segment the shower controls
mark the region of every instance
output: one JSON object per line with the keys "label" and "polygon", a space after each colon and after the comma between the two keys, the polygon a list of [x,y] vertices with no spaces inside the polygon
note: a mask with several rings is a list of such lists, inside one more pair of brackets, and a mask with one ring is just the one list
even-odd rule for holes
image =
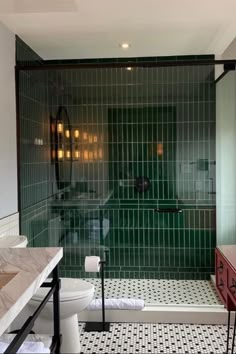
{"label": "shower controls", "polygon": [[150,188],[151,184],[149,178],[145,177],[141,176],[143,177],[136,177],[135,180],[135,186],[136,190],[140,193],[145,192]]}

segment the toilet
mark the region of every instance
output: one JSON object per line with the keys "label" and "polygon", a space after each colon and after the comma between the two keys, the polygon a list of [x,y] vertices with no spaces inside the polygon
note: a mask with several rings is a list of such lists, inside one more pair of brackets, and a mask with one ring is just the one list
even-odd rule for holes
{"label": "toilet", "polygon": [[[80,279],[68,278],[61,278],[60,301],[60,322],[62,338],[61,353],[80,353],[81,349],[80,342],[80,337],[78,325],[78,313],[84,310],[89,304],[93,298],[94,294],[94,285],[86,281]],[[53,319],[53,298],[51,298],[37,319],[34,329],[36,333],[44,334],[46,330],[48,334],[52,333]],[[40,288],[34,296],[32,297],[27,306],[31,311],[32,314],[40,304],[49,290],[45,288]]]}
{"label": "toilet", "polygon": [[[61,353],[80,353],[80,337],[78,325],[78,313],[84,310],[89,304],[93,298],[95,289],[93,284],[76,278],[61,278],[60,301],[60,322],[62,338]],[[53,334],[53,297],[51,297],[43,310],[40,314],[35,323],[33,330],[39,334]],[[21,312],[15,320],[11,329],[12,330],[22,327],[22,321],[25,321],[38,307],[48,292],[48,288],[40,288]],[[26,236],[16,235],[11,236],[7,235],[0,238],[0,248],[23,248],[27,246],[28,241]],[[50,281],[52,279],[46,279]]]}

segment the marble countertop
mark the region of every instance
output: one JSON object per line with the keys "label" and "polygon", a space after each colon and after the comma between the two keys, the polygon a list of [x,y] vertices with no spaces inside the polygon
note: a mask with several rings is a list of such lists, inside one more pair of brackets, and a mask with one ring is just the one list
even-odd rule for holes
{"label": "marble countertop", "polygon": [[0,256],[0,277],[5,273],[15,273],[17,274],[4,286],[0,289],[0,336],[6,330],[27,303],[36,292],[40,286],[59,262],[63,255],[63,249],[58,247],[54,247],[52,248],[11,248],[1,249]]}
{"label": "marble countertop", "polygon": [[226,259],[227,257],[228,262],[231,263],[232,267],[236,270],[236,245],[219,245],[221,246],[217,246],[217,250],[218,248],[222,254],[223,254]]}

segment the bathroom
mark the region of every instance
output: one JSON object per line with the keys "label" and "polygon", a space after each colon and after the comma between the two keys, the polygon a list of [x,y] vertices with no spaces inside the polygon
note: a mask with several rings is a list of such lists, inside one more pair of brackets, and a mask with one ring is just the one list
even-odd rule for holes
{"label": "bathroom", "polygon": [[[214,82],[220,65],[214,65],[215,53],[211,54],[173,55],[134,55],[119,48],[119,53],[111,60],[109,55],[62,60],[46,61],[21,39],[20,32],[16,39],[16,60],[19,67],[16,73],[17,95],[17,142],[12,140],[12,133],[15,129],[13,120],[6,126],[8,138],[4,131],[1,151],[8,151],[3,160],[7,172],[2,181],[3,196],[12,201],[1,214],[5,233],[14,234],[18,232],[27,236],[30,247],[61,246],[65,249],[59,272],[62,277],[85,278],[99,285],[99,274],[84,272],[84,257],[96,255],[107,261],[105,271],[107,291],[118,283],[116,296],[120,296],[127,291],[126,280],[131,284],[131,295],[141,297],[151,306],[168,303],[211,305],[215,300],[213,286],[209,288],[210,277],[214,272],[214,251],[217,244],[235,244],[234,225],[235,200],[223,201],[224,194],[229,196],[234,188],[234,168],[229,162],[231,155],[221,140],[225,125],[216,124],[216,108],[219,103],[216,89],[223,81]],[[222,59],[228,59],[234,48],[234,42],[229,49],[224,48]],[[152,289],[161,285],[164,289],[156,294]],[[175,297],[166,287],[175,286]],[[188,279],[195,290],[189,292]],[[226,184],[222,171],[230,178]],[[6,158],[12,161],[11,172]],[[16,187],[18,163],[18,194]],[[8,226],[6,219],[9,214],[11,219]],[[63,130],[58,132],[58,122]],[[63,112],[59,114],[59,107],[63,107]],[[17,155],[13,152],[17,145]],[[10,191],[4,190],[7,184]]]}

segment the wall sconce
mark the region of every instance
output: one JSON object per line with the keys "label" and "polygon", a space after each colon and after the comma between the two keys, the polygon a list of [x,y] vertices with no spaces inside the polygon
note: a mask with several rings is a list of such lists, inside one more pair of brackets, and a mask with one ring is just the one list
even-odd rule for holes
{"label": "wall sconce", "polygon": [[[51,149],[51,157],[55,167],[55,172],[58,190],[63,189],[71,184],[72,170],[72,148],[71,127],[69,117],[66,108],[61,105],[58,110],[55,118],[50,115],[50,127]],[[65,159],[67,163],[63,163]]]}
{"label": "wall sconce", "polygon": [[103,155],[104,153],[103,148],[104,147],[97,145],[103,141],[103,134],[94,134],[93,131],[81,131],[81,129],[74,127],[72,131],[67,111],[65,107],[59,107],[56,118],[51,117],[51,156],[52,160],[55,164],[56,171],[59,180],[63,180],[62,174],[60,178],[59,176],[66,167],[63,165],[63,161],[66,161],[68,166],[68,161],[77,161],[90,162],[103,159]]}

